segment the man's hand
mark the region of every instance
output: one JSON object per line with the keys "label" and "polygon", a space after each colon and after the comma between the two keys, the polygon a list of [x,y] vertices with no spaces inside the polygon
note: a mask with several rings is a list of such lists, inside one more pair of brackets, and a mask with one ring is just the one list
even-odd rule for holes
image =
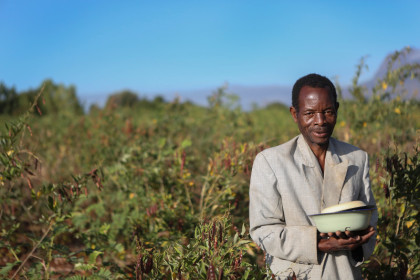
{"label": "man's hand", "polygon": [[334,233],[333,232],[327,233],[320,233],[321,238],[318,243],[318,250],[324,252],[330,252],[342,250],[353,250],[365,243],[368,242],[369,238],[375,234],[375,229],[371,226],[365,230],[359,231],[346,231],[344,232],[338,231]]}

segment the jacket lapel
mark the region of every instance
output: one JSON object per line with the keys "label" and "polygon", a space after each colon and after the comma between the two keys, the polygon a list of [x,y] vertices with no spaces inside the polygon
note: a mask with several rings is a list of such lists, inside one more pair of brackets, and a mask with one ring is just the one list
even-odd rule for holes
{"label": "jacket lapel", "polygon": [[313,194],[309,197],[314,197],[308,203],[312,209],[311,214],[316,214],[321,211],[322,191],[323,180],[322,173],[316,158],[312,151],[310,149],[302,135],[299,135],[297,142],[297,146],[299,151],[299,163],[302,168],[305,177],[305,181],[307,186],[306,189]]}
{"label": "jacket lapel", "polygon": [[331,137],[328,150],[326,155],[324,172],[323,189],[323,208],[338,204],[341,196],[341,192],[343,187],[348,167],[348,161],[344,158],[340,158],[336,151],[335,142]]}

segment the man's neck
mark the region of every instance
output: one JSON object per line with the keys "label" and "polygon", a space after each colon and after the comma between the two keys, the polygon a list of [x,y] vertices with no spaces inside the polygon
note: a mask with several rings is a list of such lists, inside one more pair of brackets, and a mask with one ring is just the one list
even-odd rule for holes
{"label": "man's neck", "polygon": [[327,144],[320,146],[322,145],[315,145],[317,144],[310,146],[310,147],[312,151],[317,158],[324,157],[328,149],[328,142]]}
{"label": "man's neck", "polygon": [[324,171],[325,160],[327,149],[328,151],[328,143],[324,145],[314,145],[310,146],[310,148],[314,154],[317,159],[323,173]]}

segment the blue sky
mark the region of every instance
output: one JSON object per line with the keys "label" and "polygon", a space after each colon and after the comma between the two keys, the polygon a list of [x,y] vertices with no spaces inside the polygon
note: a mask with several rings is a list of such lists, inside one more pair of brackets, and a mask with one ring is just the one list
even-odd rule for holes
{"label": "blue sky", "polygon": [[269,85],[292,85],[297,78],[310,72],[316,72],[332,78],[337,76],[342,84],[348,84],[361,57],[367,55],[370,71],[365,74],[366,79],[373,74],[386,55],[405,46],[420,48],[420,1],[293,1],[237,1],[233,0],[215,1],[126,1],[60,0],[0,0],[0,81],[21,90],[39,86],[44,79],[50,78],[59,83],[76,85],[78,96],[85,97],[111,93],[123,89],[132,89],[140,93],[159,93],[217,87],[225,83],[254,86]]}

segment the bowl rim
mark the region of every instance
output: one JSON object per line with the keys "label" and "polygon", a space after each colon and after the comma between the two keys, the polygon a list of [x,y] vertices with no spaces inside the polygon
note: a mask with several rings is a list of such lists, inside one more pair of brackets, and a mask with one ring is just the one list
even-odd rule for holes
{"label": "bowl rim", "polygon": [[307,215],[311,217],[317,216],[321,216],[339,214],[355,212],[372,211],[372,212],[376,209],[376,205],[368,205],[366,206],[361,207],[345,210],[336,212],[326,213],[322,213]]}

